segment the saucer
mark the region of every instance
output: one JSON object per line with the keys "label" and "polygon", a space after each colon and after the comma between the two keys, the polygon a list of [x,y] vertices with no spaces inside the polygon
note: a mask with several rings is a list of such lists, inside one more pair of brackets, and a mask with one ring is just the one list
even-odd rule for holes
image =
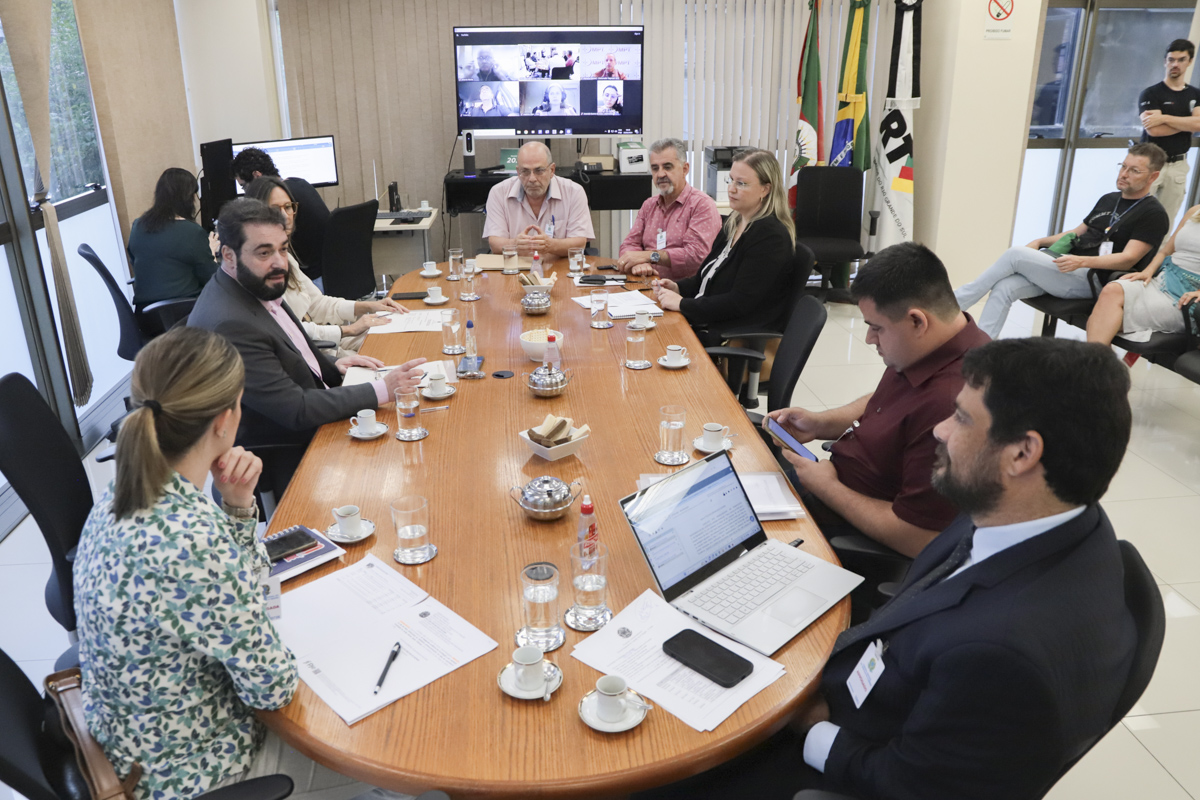
{"label": "saucer", "polygon": [[[611,733],[621,732],[634,728],[643,721],[647,713],[646,709],[627,706],[623,718],[615,722],[606,722],[600,719],[596,712],[598,697],[598,692],[594,689],[586,694],[580,701],[578,708],[579,714],[585,724],[597,731]],[[629,688],[626,692],[636,699],[644,702],[644,698]]]}
{"label": "saucer", "polygon": [[[643,326],[643,330],[647,331],[655,329],[657,326],[655,321],[652,317],[649,322]],[[630,320],[631,322],[634,320]]]}
{"label": "saucer", "polygon": [[367,538],[375,533],[376,529],[375,523],[366,519],[361,519],[360,534],[356,539],[343,535],[340,530],[339,524],[336,522],[326,529],[325,536],[333,542],[345,544],[357,542]]}
{"label": "saucer", "polygon": [[[527,700],[544,699],[545,695],[545,687],[532,690],[525,690],[518,688],[515,681],[516,671],[513,663],[508,663],[499,673],[497,677],[498,686],[506,694],[514,698]],[[544,674],[550,685],[550,691],[552,695],[563,683],[563,672],[557,665],[545,659],[543,665]]]}
{"label": "saucer", "polygon": [[446,392],[442,394],[431,394],[429,387],[426,387],[421,390],[423,397],[430,400],[439,400],[448,398],[455,394],[457,390],[455,386],[447,385],[446,388]]}
{"label": "saucer", "polygon": [[431,278],[436,278],[441,276],[442,272],[436,270],[432,272],[427,272],[423,270],[419,272],[420,277]]}
{"label": "saucer", "polygon": [[360,433],[357,426],[351,428],[348,434],[351,438],[364,441],[372,440],[380,437],[387,433],[389,428],[386,424],[376,422],[376,432],[368,434],[364,432]]}
{"label": "saucer", "polygon": [[678,364],[671,364],[666,361],[667,357],[664,355],[658,359],[657,363],[661,366],[668,369],[681,369],[687,367],[690,363],[690,358],[684,358],[682,362]]}
{"label": "saucer", "polygon": [[422,301],[428,305],[441,305],[445,303],[449,302],[450,298],[448,296],[444,296],[439,300],[433,300],[426,296]]}
{"label": "saucer", "polygon": [[731,439],[727,437],[723,439],[720,447],[716,449],[708,449],[703,444],[703,436],[693,439],[693,445],[694,449],[705,454],[710,454],[724,450],[732,449],[732,443]]}

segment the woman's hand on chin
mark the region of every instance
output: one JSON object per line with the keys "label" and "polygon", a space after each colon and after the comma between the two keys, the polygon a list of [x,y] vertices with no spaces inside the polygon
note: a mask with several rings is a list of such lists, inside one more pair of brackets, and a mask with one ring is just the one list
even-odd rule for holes
{"label": "woman's hand on chin", "polygon": [[245,508],[254,504],[254,491],[262,471],[262,462],[259,457],[239,446],[236,446],[214,460],[210,468],[214,485],[226,504],[240,508]]}

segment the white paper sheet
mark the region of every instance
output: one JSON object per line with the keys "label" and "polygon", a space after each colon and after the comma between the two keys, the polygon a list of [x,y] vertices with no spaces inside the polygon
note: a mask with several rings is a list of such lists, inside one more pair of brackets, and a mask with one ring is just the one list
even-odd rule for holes
{"label": "white paper sheet", "polygon": [[394,313],[390,315],[388,324],[374,327],[368,329],[368,335],[392,333],[417,332],[437,332],[441,330],[441,320],[439,310],[435,309],[413,310],[406,314]]}
{"label": "white paper sheet", "polygon": [[[781,664],[700,625],[672,607],[649,588],[601,629],[575,646],[571,656],[598,670],[625,678],[629,686],[698,731],[713,730],[746,702],[786,672]],[[749,676],[732,688],[723,688],[662,652],[662,643],[684,629],[694,630],[749,660],[755,668]]]}
{"label": "white paper sheet", "polygon": [[[610,291],[608,301],[608,312],[611,319],[632,319],[637,311],[648,311],[651,317],[663,317],[663,310],[649,297],[640,291]],[[572,300],[586,310],[590,310],[590,296],[585,296],[571,298]]]}
{"label": "white paper sheet", "polygon": [[[343,385],[355,385],[381,379],[386,372],[394,369],[399,365],[388,365],[377,369],[362,367],[350,367],[343,379]],[[440,374],[445,376],[448,383],[457,383],[458,379],[455,368],[454,362],[445,360],[427,362],[421,366],[424,374],[418,386],[424,388],[428,386],[430,375]]]}
{"label": "white paper sheet", "polygon": [[[779,472],[744,473],[738,472],[741,481],[757,517],[764,521],[804,518],[806,512],[787,487],[786,478]],[[636,484],[638,490],[644,489],[670,476],[663,474],[641,474]]]}

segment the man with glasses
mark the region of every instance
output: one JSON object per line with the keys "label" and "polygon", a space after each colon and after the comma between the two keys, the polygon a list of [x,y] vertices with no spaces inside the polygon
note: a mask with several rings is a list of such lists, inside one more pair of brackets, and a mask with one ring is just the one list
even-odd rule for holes
{"label": "man with glasses", "polygon": [[583,188],[572,181],[557,177],[549,148],[543,142],[528,142],[519,149],[517,159],[517,175],[496,185],[490,190],[486,208],[486,219],[482,236],[487,239],[492,253],[501,253],[505,247],[516,247],[521,256],[530,256],[537,250],[542,256],[551,255],[565,257],[569,248],[583,248],[594,235],[587,198]]}
{"label": "man with glasses", "polygon": [[1034,240],[1025,246],[1010,248],[978,278],[956,290],[955,295],[961,308],[967,310],[989,293],[988,301],[979,317],[978,326],[992,338],[998,338],[1012,304],[1019,300],[1044,294],[1070,299],[1085,299],[1093,297],[1087,276],[1089,270],[1118,271],[1140,270],[1152,259],[1169,230],[1169,218],[1161,203],[1151,193],[1151,187],[1158,177],[1166,159],[1163,149],[1152,143],[1140,143],[1130,148],[1123,162],[1118,165],[1117,191],[1102,196],[1080,225],[1071,230]]}
{"label": "man with glasses", "polygon": [[1139,97],[1138,106],[1143,132],[1142,141],[1155,143],[1166,152],[1167,161],[1151,191],[1164,207],[1169,220],[1173,220],[1185,196],[1188,170],[1186,155],[1191,145],[1191,137],[1200,131],[1200,90],[1186,83],[1186,74],[1194,56],[1194,45],[1186,39],[1176,39],[1166,48],[1164,80],[1144,90]]}

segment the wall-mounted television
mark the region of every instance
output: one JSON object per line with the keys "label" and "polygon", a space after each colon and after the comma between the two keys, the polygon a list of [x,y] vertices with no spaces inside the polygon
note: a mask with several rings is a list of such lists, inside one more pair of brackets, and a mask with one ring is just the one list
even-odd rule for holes
{"label": "wall-mounted television", "polygon": [[[338,174],[333,135],[272,141],[234,143],[231,149],[234,157],[242,150],[251,147],[260,149],[270,155],[282,178],[299,177],[316,187],[338,185]],[[240,186],[237,193],[243,193]]]}
{"label": "wall-mounted television", "polygon": [[643,133],[643,26],[527,26],[523,27],[455,27],[453,31],[456,75],[458,133],[469,131],[482,138],[551,138],[617,136]]}

